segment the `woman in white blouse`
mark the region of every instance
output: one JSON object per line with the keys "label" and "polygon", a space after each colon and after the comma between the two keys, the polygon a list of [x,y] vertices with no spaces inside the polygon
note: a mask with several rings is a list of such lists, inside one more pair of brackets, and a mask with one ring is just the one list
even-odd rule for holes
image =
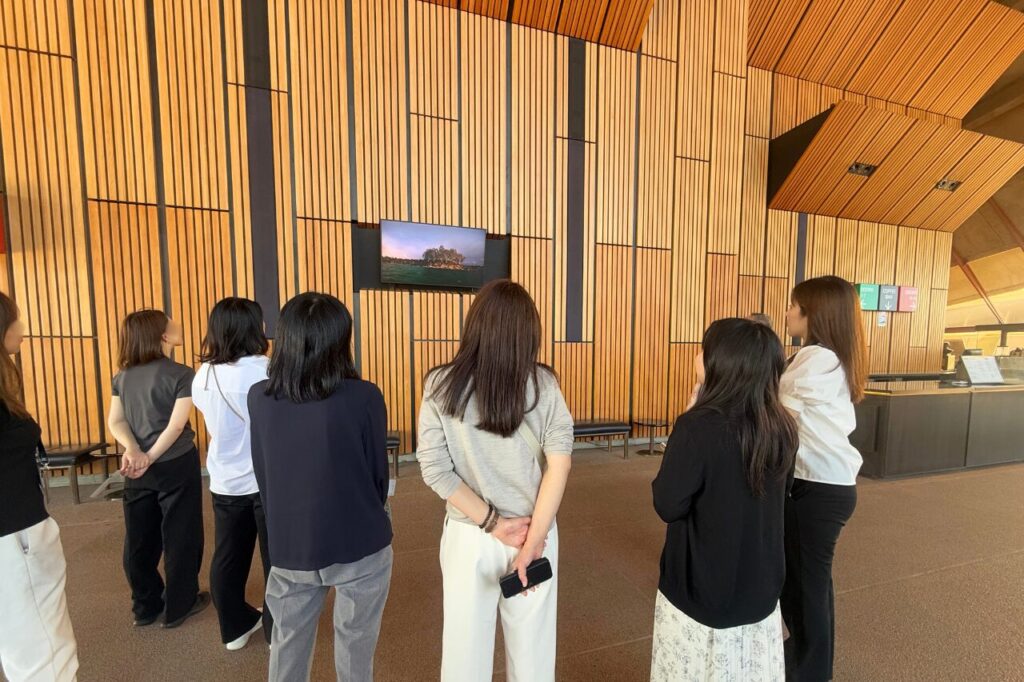
{"label": "woman in white blouse", "polygon": [[197,409],[203,414],[210,437],[207,460],[215,519],[215,550],[211,565],[211,592],[218,615],[222,640],[228,650],[240,650],[262,626],[268,643],[272,629],[270,614],[247,603],[245,593],[255,545],[259,540],[265,579],[269,569],[266,524],[258,486],[253,469],[247,397],[251,386],[267,378],[269,344],[265,336],[263,314],[259,304],[249,299],[230,297],[219,301],[211,312],[201,355],[202,364],[193,381],[192,398]]}
{"label": "woman in white blouse", "polygon": [[783,616],[792,636],[787,643],[787,667],[796,681],[826,681],[831,679],[834,651],[834,597],[832,581],[832,563],[837,539],[856,506],[856,478],[863,459],[847,438],[856,426],[854,404],[863,399],[868,363],[858,295],[852,285],[841,278],[830,276],[806,280],[794,288],[786,318],[788,334],[803,339],[803,347],[792,359],[780,382],[781,401],[797,419],[800,443],[795,466],[795,481],[785,509],[786,579],[781,599]]}

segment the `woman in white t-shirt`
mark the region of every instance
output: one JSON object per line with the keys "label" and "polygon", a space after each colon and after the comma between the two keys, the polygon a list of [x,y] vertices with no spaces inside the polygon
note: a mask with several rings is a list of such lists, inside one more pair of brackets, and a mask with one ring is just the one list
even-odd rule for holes
{"label": "woman in white t-shirt", "polygon": [[247,299],[230,297],[217,302],[211,313],[201,355],[202,364],[193,381],[192,398],[197,409],[203,414],[210,437],[206,463],[209,474],[215,520],[215,550],[211,565],[211,592],[218,615],[223,644],[231,651],[242,649],[262,625],[266,642],[270,641],[272,626],[269,610],[264,607],[261,611],[246,602],[245,592],[256,541],[259,540],[265,580],[269,570],[265,519],[252,462],[247,396],[252,385],[267,379],[268,349],[262,310],[258,303]]}
{"label": "woman in white t-shirt", "polygon": [[807,280],[795,286],[785,320],[789,335],[803,339],[803,346],[791,361],[780,382],[781,400],[797,420],[800,441],[795,467],[795,481],[785,509],[786,579],[781,599],[782,613],[791,635],[787,645],[787,667],[796,681],[826,681],[831,679],[834,651],[834,597],[831,570],[835,547],[841,531],[856,507],[856,477],[863,461],[858,451],[850,444],[848,436],[856,426],[854,404],[863,398],[868,364],[859,300],[852,285],[839,277],[829,276]]}

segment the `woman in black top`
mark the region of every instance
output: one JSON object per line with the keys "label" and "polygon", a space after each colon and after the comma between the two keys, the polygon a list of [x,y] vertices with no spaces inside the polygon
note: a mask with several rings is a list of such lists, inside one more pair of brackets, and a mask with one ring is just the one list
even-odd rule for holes
{"label": "woman in black top", "polygon": [[60,682],[75,680],[78,668],[77,648],[65,597],[66,565],[57,525],[46,510],[35,454],[40,443],[41,429],[26,409],[22,397],[21,375],[11,356],[19,352],[25,329],[13,300],[0,292],[0,456],[0,617],[0,667],[9,680],[54,680]]}
{"label": "woman in black top", "polygon": [[373,658],[392,572],[391,525],[385,509],[389,483],[386,438],[387,413],[383,397],[376,385],[360,380],[351,355],[352,318],[344,305],[334,296],[309,292],[290,299],[281,312],[267,379],[252,386],[248,394],[253,465],[265,513],[271,566],[265,598],[274,619],[268,680],[308,680],[319,616],[328,590],[335,588],[335,664],[338,680],[372,680]]}
{"label": "woman in black top", "polygon": [[777,607],[785,575],[783,531],[785,495],[797,446],[797,427],[780,402],[778,388],[785,361],[782,345],[770,328],[749,320],[734,318],[714,322],[706,333],[696,369],[701,388],[694,407],[676,420],[653,490],[655,510],[668,525],[662,557],[653,642],[651,680],[743,680],[750,682],[784,679],[784,661],[781,618]]}
{"label": "woman in black top", "polygon": [[[163,612],[165,628],[175,628],[210,604],[210,594],[199,591],[198,576],[202,561],[203,543],[202,494],[200,462],[189,420],[192,408],[191,391],[194,370],[169,358],[174,348],[183,344],[182,326],[158,310],[140,310],[125,317],[119,337],[119,373],[114,377],[108,423],[112,435],[124,448],[122,472],[126,478],[123,503],[125,519],[124,567],[132,592],[134,626],[151,625]],[[157,568],[163,554],[166,585]]]}

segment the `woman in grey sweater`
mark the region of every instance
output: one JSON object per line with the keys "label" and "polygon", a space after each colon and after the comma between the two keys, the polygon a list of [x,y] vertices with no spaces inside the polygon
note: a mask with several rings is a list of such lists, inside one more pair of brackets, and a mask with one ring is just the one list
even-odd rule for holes
{"label": "woman in grey sweater", "polygon": [[[569,474],[573,441],[573,422],[552,369],[537,363],[542,328],[537,310],[526,289],[506,279],[485,285],[470,308],[456,358],[428,373],[420,412],[417,456],[425,482],[448,503],[440,551],[444,598],[442,680],[464,682],[491,680],[496,612],[501,615],[509,680],[554,681],[555,661],[558,538],[555,518]],[[499,578],[515,570],[525,587],[527,566],[542,555],[550,561],[554,577],[523,596],[502,599]]]}

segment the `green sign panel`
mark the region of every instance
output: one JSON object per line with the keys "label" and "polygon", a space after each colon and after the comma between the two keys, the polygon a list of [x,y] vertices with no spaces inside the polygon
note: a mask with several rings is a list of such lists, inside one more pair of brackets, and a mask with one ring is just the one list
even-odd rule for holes
{"label": "green sign panel", "polygon": [[879,300],[880,290],[879,285],[875,284],[861,284],[855,285],[860,298],[862,310],[869,311],[875,311],[879,310]]}

